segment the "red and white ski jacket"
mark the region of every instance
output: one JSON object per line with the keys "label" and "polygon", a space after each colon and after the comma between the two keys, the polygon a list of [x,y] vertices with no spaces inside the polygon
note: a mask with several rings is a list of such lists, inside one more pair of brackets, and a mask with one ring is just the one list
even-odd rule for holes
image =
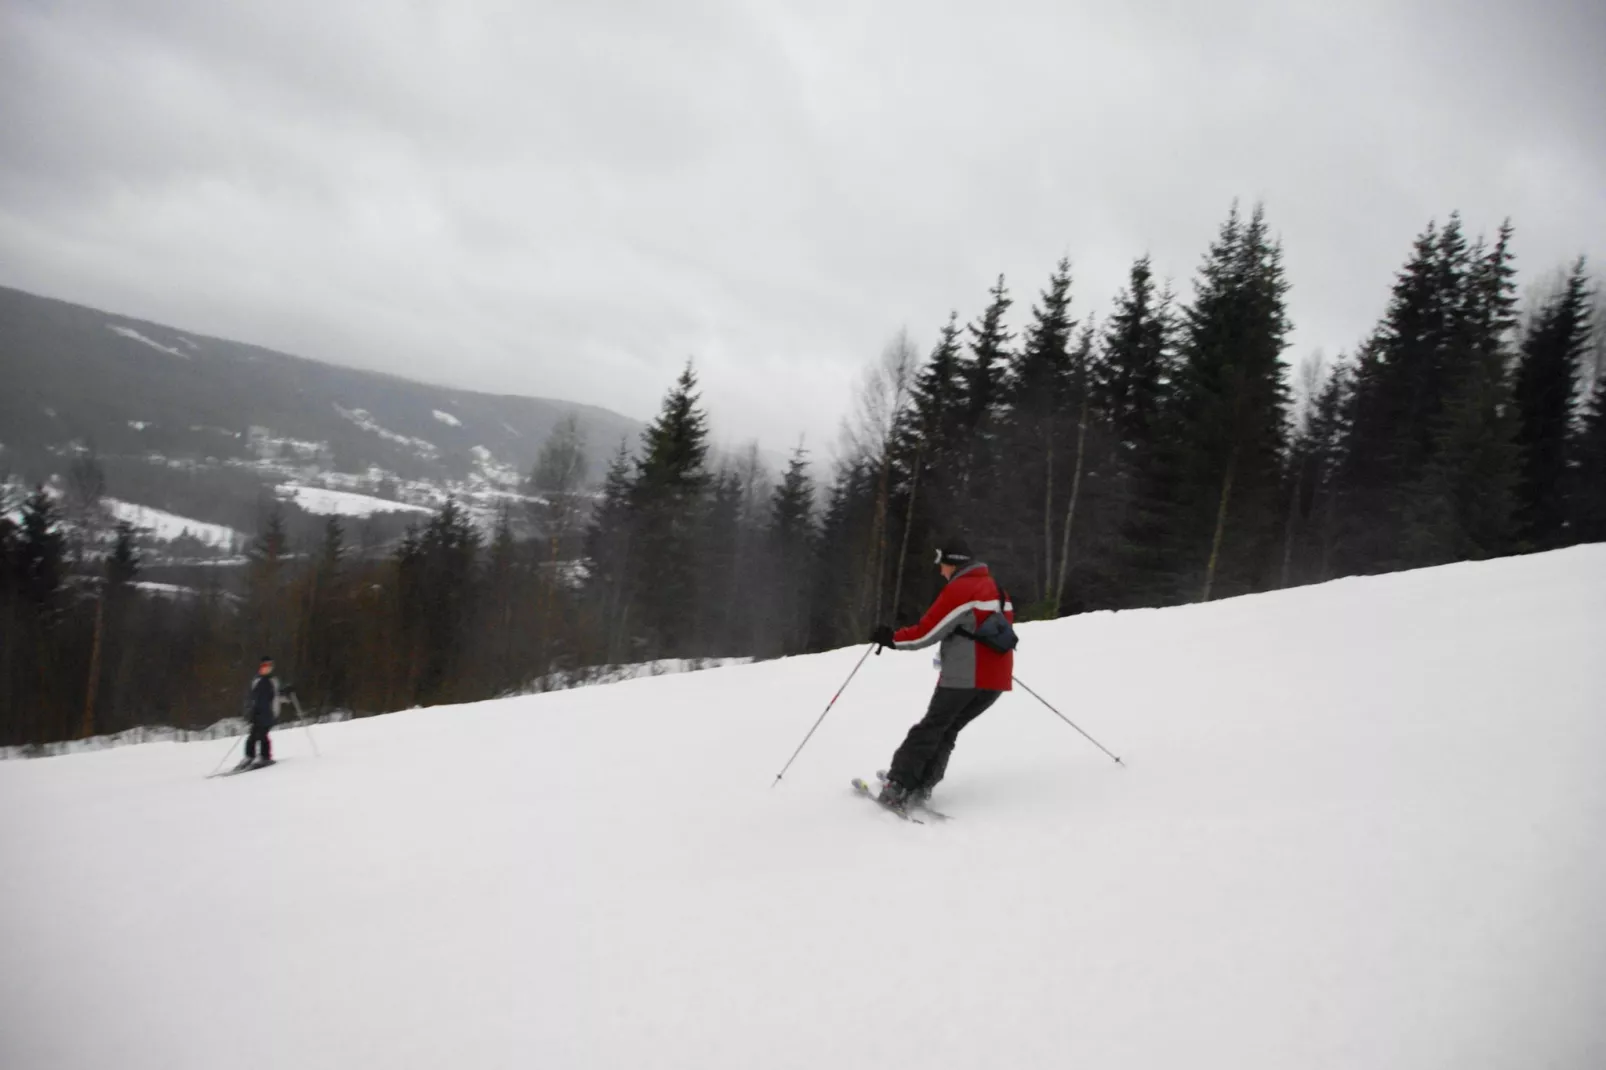
{"label": "red and white ski jacket", "polygon": [[1003,612],[1012,625],[1015,619],[1013,608],[991,576],[986,564],[977,563],[955,573],[917,625],[898,630],[894,636],[896,650],[915,650],[940,642],[941,673],[938,687],[1008,691],[1012,689],[1013,653],[1000,653],[956,633],[961,628],[971,633],[994,612]]}

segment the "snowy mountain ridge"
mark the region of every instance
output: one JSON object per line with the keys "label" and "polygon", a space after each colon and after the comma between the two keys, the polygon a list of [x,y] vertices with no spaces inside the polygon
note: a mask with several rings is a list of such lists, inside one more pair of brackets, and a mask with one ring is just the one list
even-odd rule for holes
{"label": "snowy mountain ridge", "polygon": [[[579,419],[594,475],[621,440],[636,441],[641,423],[599,407],[551,399],[494,395],[405,380],[395,376],[328,364],[0,287],[0,379],[20,387],[0,392],[0,478],[12,476],[29,485],[64,478],[73,459],[92,447],[103,464],[112,497],[203,524],[256,533],[263,505],[280,485],[343,492],[399,503],[400,509],[371,508],[369,515],[435,508],[453,494],[483,518],[493,515],[529,472],[550,432],[571,413]],[[332,503],[326,495],[281,494],[290,512],[305,521],[300,501]]]}

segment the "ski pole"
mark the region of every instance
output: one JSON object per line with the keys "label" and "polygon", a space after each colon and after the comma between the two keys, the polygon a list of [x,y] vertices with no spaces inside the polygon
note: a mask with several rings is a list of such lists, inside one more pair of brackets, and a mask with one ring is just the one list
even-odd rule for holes
{"label": "ski pole", "polygon": [[865,652],[809,731],[791,757],[772,783],[771,788],[777,785],[785,774],[841,695],[846,689],[872,651],[880,649],[877,644],[871,644]]}
{"label": "ski pole", "polygon": [[1112,753],[1101,744],[1054,707],[1039,695],[1017,676],[1014,681],[1062,720],[1063,720],[1086,738],[1123,768],[1126,768],[1121,758]]}
{"label": "ski pole", "polygon": [[299,697],[297,693],[292,691],[290,696],[296,708],[297,713],[312,745],[315,756],[321,758],[321,753],[317,745],[308,720],[299,702]]}
{"label": "ski pole", "polygon": [[226,761],[234,752],[235,748],[243,737],[236,737],[231,743],[231,745],[217,764],[212,772],[208,774],[209,778],[216,775],[222,768]]}

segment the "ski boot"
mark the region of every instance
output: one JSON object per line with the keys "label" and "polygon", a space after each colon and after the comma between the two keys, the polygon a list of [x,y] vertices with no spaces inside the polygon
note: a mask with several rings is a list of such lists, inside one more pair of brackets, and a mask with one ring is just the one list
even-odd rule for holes
{"label": "ski boot", "polygon": [[[934,809],[930,805],[932,790],[928,785],[907,791],[905,795],[905,807],[909,810],[918,809],[940,820],[947,820],[950,815]],[[888,770],[879,770],[876,775],[879,782],[885,785],[888,781]]]}
{"label": "ski boot", "polygon": [[909,793],[900,785],[894,781],[882,780],[880,791],[875,800],[882,805],[897,812],[906,814],[910,804]]}
{"label": "ski boot", "polygon": [[[905,804],[909,807],[926,807],[929,803],[931,792],[929,788],[922,787],[906,791],[904,798]],[[878,770],[876,774],[877,780],[885,787],[889,782],[889,775],[887,770]]]}

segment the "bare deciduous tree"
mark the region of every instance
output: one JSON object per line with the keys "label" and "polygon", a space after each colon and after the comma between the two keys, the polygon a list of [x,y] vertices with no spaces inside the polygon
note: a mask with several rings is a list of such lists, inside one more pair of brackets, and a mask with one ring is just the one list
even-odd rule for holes
{"label": "bare deciduous tree", "polygon": [[570,413],[553,429],[543,446],[529,480],[529,488],[536,499],[532,504],[532,518],[539,534],[549,546],[548,562],[551,567],[557,566],[563,546],[577,530],[584,505],[583,491],[587,475],[586,438],[576,414]]}
{"label": "bare deciduous tree", "polygon": [[888,518],[893,436],[899,414],[908,403],[919,360],[918,352],[906,329],[900,330],[863,374],[852,414],[844,427],[845,463],[857,462],[878,473],[875,509],[865,560],[861,609],[878,621],[882,614],[888,551]]}
{"label": "bare deciduous tree", "polygon": [[63,514],[67,524],[70,554],[76,568],[81,567],[90,547],[99,542],[101,534],[110,528],[111,517],[103,501],[107,491],[107,483],[103,467],[92,445],[79,451],[69,465],[63,504]]}

